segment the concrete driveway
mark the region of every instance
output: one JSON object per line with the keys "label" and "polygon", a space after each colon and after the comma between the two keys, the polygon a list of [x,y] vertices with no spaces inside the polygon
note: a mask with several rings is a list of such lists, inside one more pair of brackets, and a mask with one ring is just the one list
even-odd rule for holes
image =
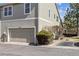
{"label": "concrete driveway", "polygon": [[39,46],[30,46],[22,45],[8,44],[0,44],[0,56],[79,56],[79,49],[72,49],[64,48],[50,47],[45,47],[41,46],[43,47]]}

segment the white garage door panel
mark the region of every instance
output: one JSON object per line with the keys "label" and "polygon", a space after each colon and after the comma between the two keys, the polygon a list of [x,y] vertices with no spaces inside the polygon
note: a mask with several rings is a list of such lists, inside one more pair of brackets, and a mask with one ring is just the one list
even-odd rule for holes
{"label": "white garage door panel", "polygon": [[34,29],[32,28],[16,28],[14,29],[9,29],[10,41],[17,42],[29,42],[27,43],[32,42],[33,42],[34,38]]}

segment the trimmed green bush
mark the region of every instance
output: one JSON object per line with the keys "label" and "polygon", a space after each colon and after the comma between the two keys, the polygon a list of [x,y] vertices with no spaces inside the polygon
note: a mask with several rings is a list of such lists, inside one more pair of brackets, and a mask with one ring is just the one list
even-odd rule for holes
{"label": "trimmed green bush", "polygon": [[51,40],[52,34],[50,32],[43,30],[39,32],[39,34],[38,32],[36,36],[39,44],[41,45],[48,44],[53,41],[52,40],[52,38]]}

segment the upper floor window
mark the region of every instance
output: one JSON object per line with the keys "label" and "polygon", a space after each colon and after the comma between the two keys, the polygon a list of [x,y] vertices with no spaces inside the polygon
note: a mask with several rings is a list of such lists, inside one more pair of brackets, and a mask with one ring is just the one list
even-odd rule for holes
{"label": "upper floor window", "polygon": [[3,16],[12,16],[13,14],[13,7],[11,6],[5,6],[7,7],[3,7]]}
{"label": "upper floor window", "polygon": [[57,17],[57,22],[58,20],[58,15]]}
{"label": "upper floor window", "polygon": [[54,20],[55,18],[55,13],[54,15]]}
{"label": "upper floor window", "polygon": [[49,13],[49,19],[50,17],[50,10],[48,11]]}
{"label": "upper floor window", "polygon": [[31,4],[29,3],[25,3],[24,6],[24,14],[29,14],[31,11]]}

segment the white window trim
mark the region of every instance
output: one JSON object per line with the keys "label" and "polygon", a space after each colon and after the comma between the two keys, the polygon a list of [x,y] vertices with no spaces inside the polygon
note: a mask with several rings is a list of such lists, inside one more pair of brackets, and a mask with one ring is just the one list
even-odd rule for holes
{"label": "white window trim", "polygon": [[[12,6],[7,6],[3,7],[3,17],[8,17],[13,16],[13,6],[11,5]],[[9,15],[5,16],[4,13],[4,9],[9,7],[12,7],[12,15]]]}
{"label": "white window trim", "polygon": [[30,5],[30,13],[25,13],[25,4],[27,3],[24,3],[24,15],[31,14],[31,3],[29,3]]}

